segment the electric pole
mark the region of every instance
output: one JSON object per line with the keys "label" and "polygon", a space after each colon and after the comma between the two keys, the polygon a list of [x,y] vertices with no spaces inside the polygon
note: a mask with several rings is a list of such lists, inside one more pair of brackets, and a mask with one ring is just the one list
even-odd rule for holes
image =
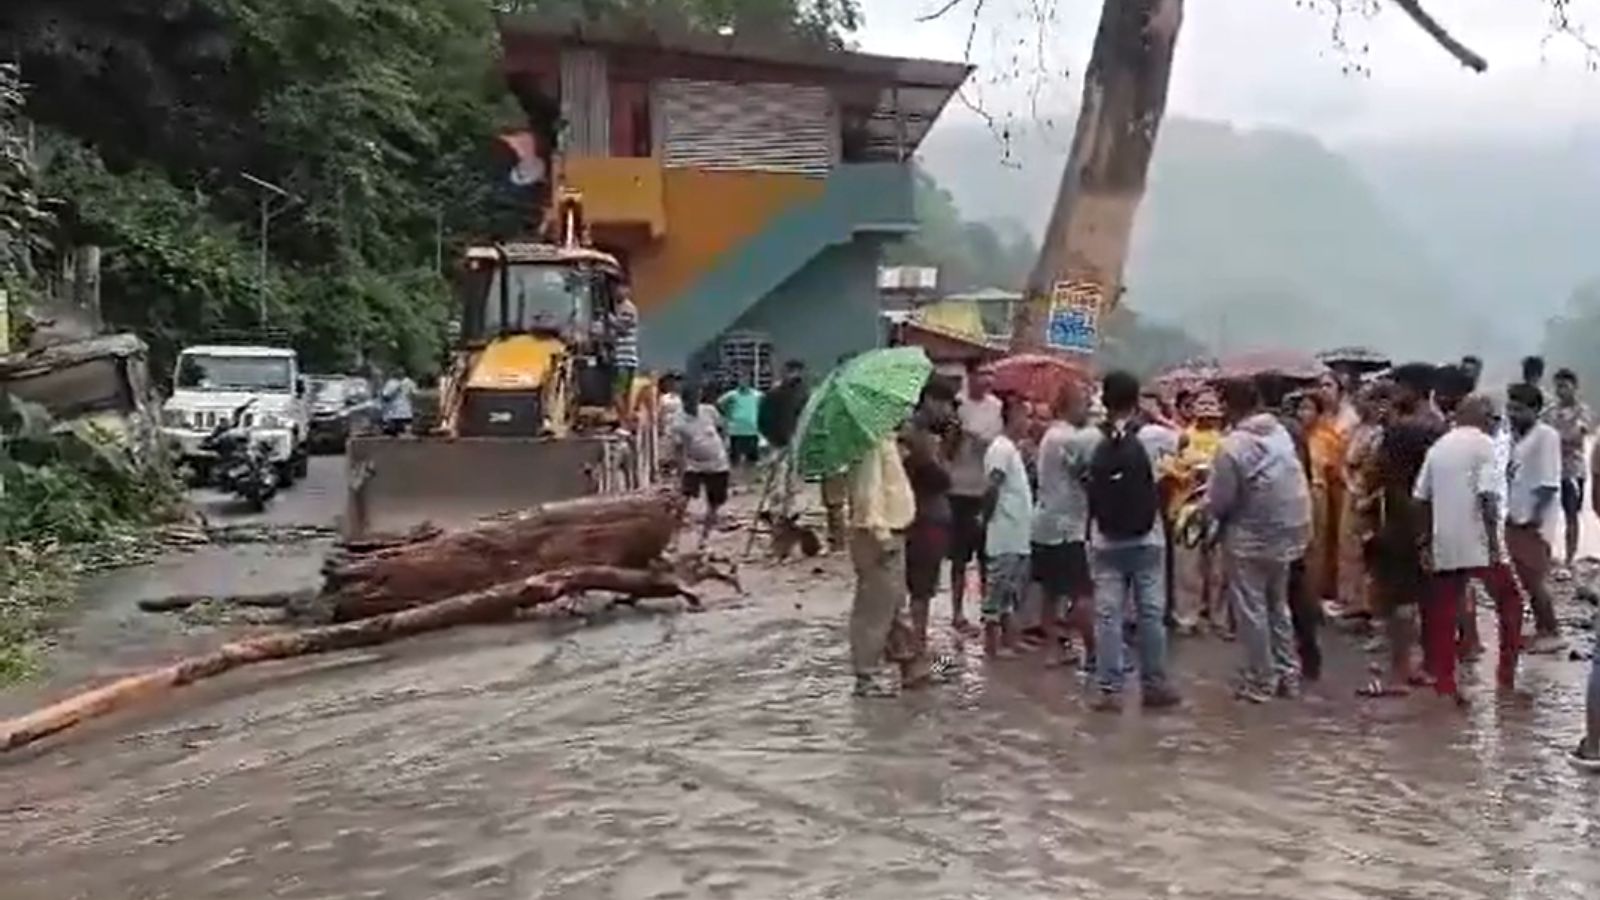
{"label": "electric pole", "polygon": [[[260,190],[259,226],[258,324],[264,327],[267,319],[266,300],[266,290],[268,267],[269,234],[271,221],[296,199],[294,195],[277,185],[242,171],[240,177]],[[273,209],[274,203],[279,205]]]}

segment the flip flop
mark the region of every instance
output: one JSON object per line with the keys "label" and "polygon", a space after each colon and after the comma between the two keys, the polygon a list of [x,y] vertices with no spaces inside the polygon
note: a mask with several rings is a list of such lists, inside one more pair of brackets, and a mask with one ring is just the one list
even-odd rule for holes
{"label": "flip flop", "polygon": [[1411,696],[1411,687],[1392,684],[1381,678],[1374,678],[1366,685],[1357,690],[1357,696],[1367,699],[1401,698]]}

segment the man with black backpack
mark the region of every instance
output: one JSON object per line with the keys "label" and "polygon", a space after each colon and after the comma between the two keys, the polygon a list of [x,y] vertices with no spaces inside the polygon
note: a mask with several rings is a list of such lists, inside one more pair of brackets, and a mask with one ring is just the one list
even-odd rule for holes
{"label": "man with black backpack", "polygon": [[1161,524],[1155,466],[1156,448],[1147,447],[1139,435],[1140,384],[1135,376],[1122,370],[1106,374],[1102,384],[1102,401],[1107,412],[1100,439],[1090,457],[1086,479],[1091,523],[1091,568],[1093,572],[1096,622],[1096,694],[1090,705],[1105,712],[1120,709],[1124,672],[1124,616],[1131,596],[1137,617],[1137,635],[1143,706],[1150,709],[1176,706],[1181,699],[1169,684],[1166,668],[1167,638],[1164,583],[1165,538]]}

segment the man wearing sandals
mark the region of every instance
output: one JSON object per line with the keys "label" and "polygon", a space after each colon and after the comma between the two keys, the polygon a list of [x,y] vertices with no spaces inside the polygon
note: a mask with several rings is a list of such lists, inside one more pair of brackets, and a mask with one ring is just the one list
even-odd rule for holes
{"label": "man wearing sandals", "polygon": [[1523,597],[1504,550],[1500,508],[1504,489],[1500,487],[1491,432],[1495,415],[1493,400],[1475,393],[1462,401],[1456,412],[1454,427],[1428,450],[1413,490],[1423,522],[1428,522],[1430,586],[1422,611],[1426,663],[1438,694],[1466,703],[1456,679],[1458,629],[1469,581],[1479,581],[1494,601],[1499,627],[1500,650],[1497,684],[1506,691],[1514,687],[1521,637]]}

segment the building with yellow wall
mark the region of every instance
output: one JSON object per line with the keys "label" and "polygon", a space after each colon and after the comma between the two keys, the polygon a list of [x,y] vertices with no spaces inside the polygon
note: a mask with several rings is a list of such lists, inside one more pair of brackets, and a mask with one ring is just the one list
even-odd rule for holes
{"label": "building with yellow wall", "polygon": [[782,359],[802,358],[815,369],[829,368],[838,356],[868,348],[879,341],[876,277],[882,243],[915,230],[910,156],[970,70],[967,65],[757,43],[739,38],[648,35],[530,19],[508,19],[501,23],[507,81],[530,114],[529,145],[553,131],[561,152],[551,161],[560,182],[581,192],[595,244],[619,257],[629,271],[641,316],[641,364],[654,369],[753,371],[763,381]]}

